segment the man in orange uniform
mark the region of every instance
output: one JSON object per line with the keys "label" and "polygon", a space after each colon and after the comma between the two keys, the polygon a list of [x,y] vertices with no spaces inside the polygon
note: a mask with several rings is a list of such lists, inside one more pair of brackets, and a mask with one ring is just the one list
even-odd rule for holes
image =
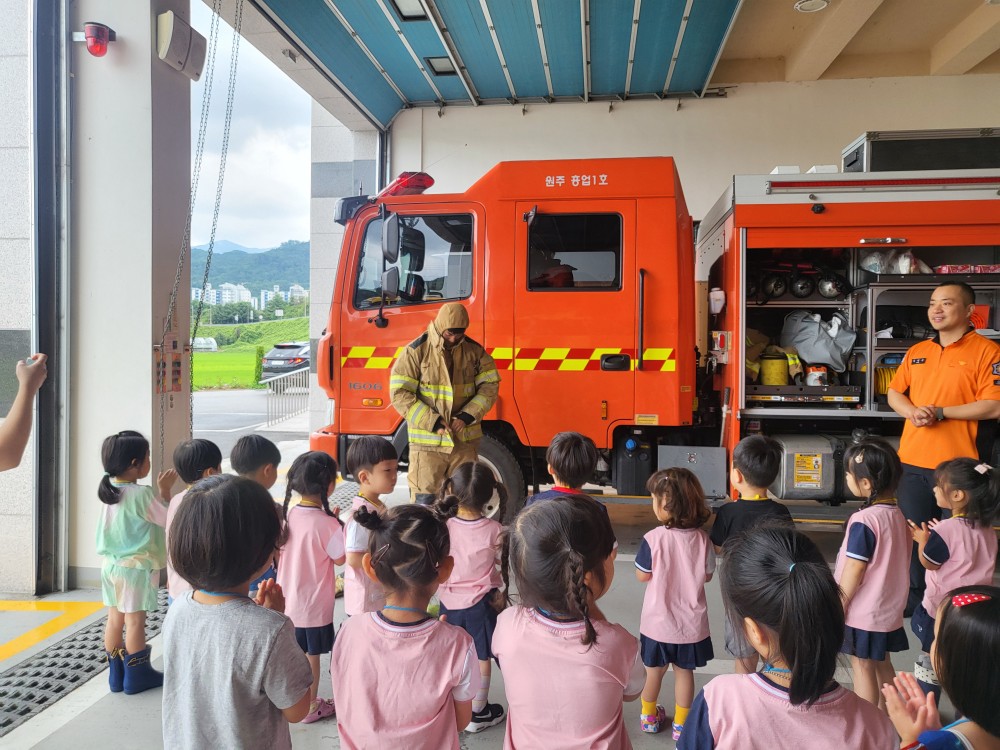
{"label": "man in orange uniform", "polygon": [[[899,453],[903,466],[903,475],[898,491],[899,506],[908,520],[918,524],[942,517],[933,494],[935,468],[942,462],[958,457],[970,457],[989,462],[1000,411],[1000,345],[976,333],[971,321],[976,293],[967,283],[945,281],[932,291],[928,312],[929,320],[937,335],[910,348],[889,386],[887,403],[905,420]],[[910,569],[910,586],[907,614],[921,601],[924,589],[924,571],[914,546]]]}

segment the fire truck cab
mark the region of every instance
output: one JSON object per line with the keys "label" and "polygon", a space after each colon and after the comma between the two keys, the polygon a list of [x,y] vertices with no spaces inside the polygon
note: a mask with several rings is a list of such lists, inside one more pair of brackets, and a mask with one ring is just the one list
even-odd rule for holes
{"label": "fire truck cab", "polygon": [[471,322],[467,333],[493,355],[501,375],[499,400],[485,419],[480,455],[502,477],[512,497],[505,515],[509,517],[523,504],[526,487],[548,481],[543,451],[557,431],[574,430],[592,437],[603,456],[595,481],[615,486],[621,494],[643,494],[645,481],[656,466],[656,444],[691,442],[703,422],[696,408],[695,295],[693,229],[673,159],[667,157],[500,163],[462,194],[423,194],[433,180],[421,173],[405,174],[372,199],[360,196],[340,200],[335,218],[345,229],[328,325],[318,345],[317,376],[333,404],[331,423],[313,434],[310,445],[343,460],[352,437],[374,433],[392,440],[405,460],[406,423],[390,404],[389,371],[400,349],[422,334],[445,302],[458,301],[468,309]]}

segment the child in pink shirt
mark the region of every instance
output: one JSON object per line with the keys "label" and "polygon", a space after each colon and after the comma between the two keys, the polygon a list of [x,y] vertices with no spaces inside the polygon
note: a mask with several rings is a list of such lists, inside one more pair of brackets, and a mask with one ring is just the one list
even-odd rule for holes
{"label": "child in pink shirt", "polygon": [[[217,445],[209,440],[201,439],[191,439],[178,444],[173,453],[173,463],[179,477],[187,485],[183,491],[173,496],[167,511],[165,532],[167,548],[169,549],[172,522],[188,491],[194,483],[205,477],[221,473],[222,454]],[[176,572],[168,553],[167,564],[167,584],[170,603],[184,593],[191,590],[191,586]]]}
{"label": "child in pink shirt", "polygon": [[877,706],[880,701],[882,685],[893,681],[895,673],[889,654],[910,648],[902,625],[908,590],[908,573],[912,544],[903,513],[897,506],[895,494],[903,470],[893,446],[880,439],[868,439],[849,447],[844,456],[847,486],[854,495],[865,498],[864,506],[848,520],[834,575],[840,587],[846,615],[845,640],[841,651],[851,655],[855,693]]}
{"label": "child in pink shirt", "polygon": [[480,687],[472,703],[473,715],[466,731],[475,733],[497,724],[505,717],[503,706],[488,703],[491,674],[491,644],[499,610],[503,606],[499,588],[501,581],[498,565],[498,539],[503,527],[498,522],[483,516],[483,510],[496,493],[503,508],[507,493],[488,466],[477,462],[468,462],[458,467],[442,486],[440,505],[454,511],[456,515],[447,521],[455,567],[450,577],[439,587],[440,613],[450,623],[464,629],[473,639],[479,661]]}
{"label": "child in pink shirt", "polygon": [[512,573],[520,603],[500,613],[492,645],[502,671],[509,705],[504,748],[628,750],[632,747],[624,725],[622,701],[636,700],[646,680],[637,640],[620,625],[608,623],[595,602],[612,586],[616,553],[613,531],[605,509],[589,498],[557,498],[523,509],[503,536],[503,576],[507,584]]}
{"label": "child in pink shirt", "polygon": [[472,715],[471,702],[480,682],[472,638],[461,629],[428,615],[426,609],[435,590],[453,571],[447,524],[435,508],[422,505],[403,505],[379,514],[362,507],[355,512],[355,520],[370,532],[369,549],[361,563],[366,574],[379,582],[387,599],[381,610],[352,616],[342,625],[331,659],[331,675],[337,704],[340,747],[346,750],[385,748],[415,750],[459,750],[458,732],[468,725]]}
{"label": "child in pink shirt", "polygon": [[705,666],[714,656],[709,630],[705,585],[712,577],[715,567],[715,554],[711,540],[701,528],[711,515],[702,487],[693,473],[683,467],[657,471],[647,482],[647,490],[651,493],[654,513],[662,525],[644,536],[635,560],[637,580],[647,584],[640,621],[640,643],[642,659],[646,669],[646,681],[641,698],[640,728],[645,732],[658,733],[666,717],[665,708],[657,702],[665,672],[673,665],[675,702],[672,730],[674,742],[679,739],[694,696],[694,668]]}
{"label": "child in pink shirt", "polygon": [[917,525],[910,524],[913,540],[917,542],[920,562],[927,571],[927,585],[922,602],[914,611],[910,626],[921,643],[922,651],[913,673],[925,692],[933,692],[939,699],[940,693],[929,652],[934,639],[934,615],[949,591],[960,586],[988,585],[992,582],[998,550],[997,536],[991,527],[1000,510],[1000,472],[989,465],[970,458],[957,458],[940,464],[936,469],[934,494],[939,507],[951,510],[951,518]]}
{"label": "child in pink shirt", "polygon": [[836,582],[821,552],[809,538],[787,525],[756,525],[751,533],[738,535],[726,543],[720,576],[723,599],[733,623],[742,624],[746,640],[765,662],[761,672],[717,676],[696,697],[677,748],[681,750],[710,750],[714,748],[766,748],[770,750],[799,750],[812,747],[885,750],[896,746],[896,736],[888,717],[872,704],[834,682],[839,652],[844,640],[844,612]]}
{"label": "child in pink shirt", "polygon": [[355,520],[355,512],[362,508],[370,512],[380,512],[386,509],[379,495],[391,493],[396,485],[398,469],[398,457],[394,447],[388,440],[378,436],[362,436],[351,443],[347,451],[346,466],[349,474],[359,485],[359,495],[353,499],[345,530],[347,563],[344,574],[344,601],[346,614],[350,616],[380,610],[385,602],[385,596],[380,585],[365,574],[362,567],[362,558],[368,549],[369,531]]}
{"label": "child in pink shirt", "polygon": [[[337,466],[333,458],[324,452],[312,451],[299,456],[289,468],[283,512],[286,540],[282,547],[277,579],[285,598],[285,613],[295,626],[295,638],[308,658],[313,674],[309,712],[302,723],[311,723],[334,714],[334,703],[318,697],[320,655],[331,652],[334,640],[333,620],[336,591],[335,566],[345,562],[344,536],[341,523],[330,508],[328,499],[335,486]],[[289,508],[293,491],[300,496],[297,505]]]}

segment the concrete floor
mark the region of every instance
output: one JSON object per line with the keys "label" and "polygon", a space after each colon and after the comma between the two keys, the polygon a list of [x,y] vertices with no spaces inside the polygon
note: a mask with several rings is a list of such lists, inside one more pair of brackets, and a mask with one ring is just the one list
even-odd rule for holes
{"label": "concrete floor", "polygon": [[[1,739],[0,746],[7,748],[37,748],[59,750],[71,747],[75,750],[103,749],[109,747],[147,749],[163,747],[160,725],[161,691],[155,690],[136,696],[107,693],[106,673],[102,673],[69,696]],[[634,555],[642,536],[653,524],[648,507],[612,506],[610,511],[621,544],[614,583],[600,604],[610,618],[637,634],[643,589],[634,576]],[[733,664],[723,649],[723,611],[717,580],[708,586],[708,602],[714,649],[718,657],[696,673],[696,686],[701,689],[714,675],[732,672]],[[306,726],[294,725],[291,729],[294,747],[302,750],[339,748],[335,719]],[[669,734],[645,735],[638,728],[639,703],[625,705],[626,726],[636,749],[673,747]],[[470,749],[502,747],[504,727],[500,725],[476,735],[461,735],[461,747]],[[809,530],[832,565],[840,540],[839,534]],[[505,704],[502,675],[496,670],[490,695],[493,701]],[[897,669],[911,670],[916,653],[916,647],[894,658]],[[664,682],[660,702],[672,707],[672,678],[668,675]],[[99,592],[71,592],[74,601],[99,599]],[[330,695],[327,658],[323,665],[322,695]],[[837,679],[848,686],[851,680],[845,657]],[[342,617],[342,602],[337,603],[338,622]],[[153,640],[155,657],[159,650],[158,638]],[[915,638],[910,636],[911,645],[916,646]]]}

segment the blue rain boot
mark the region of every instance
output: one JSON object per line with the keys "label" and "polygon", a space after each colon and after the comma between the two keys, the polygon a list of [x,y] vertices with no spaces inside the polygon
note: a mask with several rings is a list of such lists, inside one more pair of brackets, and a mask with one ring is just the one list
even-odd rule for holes
{"label": "blue rain boot", "polygon": [[123,692],[123,687],[124,675],[123,648],[117,648],[110,652],[106,652],[109,666],[109,683],[110,691],[114,693]]}
{"label": "blue rain boot", "polygon": [[133,654],[123,653],[124,667],[124,679],[123,683],[124,691],[127,695],[137,694],[149,689],[161,687],[163,683],[163,673],[156,670],[151,666],[150,660],[151,648],[147,646],[146,648]]}

